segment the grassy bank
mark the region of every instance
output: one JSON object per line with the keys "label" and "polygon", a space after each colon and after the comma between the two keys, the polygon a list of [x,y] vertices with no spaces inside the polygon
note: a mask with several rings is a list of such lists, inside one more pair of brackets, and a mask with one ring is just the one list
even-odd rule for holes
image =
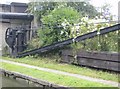
{"label": "grassy bank", "polygon": [[3,58],[3,59],[8,60],[9,60],[22,63],[33,65],[35,66],[47,68],[59,70],[71,73],[83,75],[92,77],[96,78],[100,78],[105,80],[109,80],[118,82],[118,74],[106,72],[95,70],[84,67],[74,66],[76,65],[64,64],[62,62],[62,64],[55,61],[55,60],[59,60],[56,58],[54,58],[54,60],[49,58],[45,58],[43,57],[39,58],[27,57],[23,58],[15,59],[4,57]]}
{"label": "grassy bank", "polygon": [[2,68],[7,70],[12,71],[18,72],[26,75],[31,76],[35,78],[36,78],[48,81],[49,82],[61,85],[73,87],[112,87],[112,85],[107,85],[100,83],[93,82],[81,79],[76,78],[63,75],[51,73],[50,72],[46,72],[38,70],[25,67],[12,64],[4,63],[2,63]]}

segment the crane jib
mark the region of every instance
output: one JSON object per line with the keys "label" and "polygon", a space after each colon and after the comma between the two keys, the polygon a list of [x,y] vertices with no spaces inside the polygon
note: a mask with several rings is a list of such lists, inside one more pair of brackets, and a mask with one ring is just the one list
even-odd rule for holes
{"label": "crane jib", "polygon": [[[21,57],[31,55],[38,53],[42,53],[55,49],[62,47],[64,47],[66,45],[73,43],[73,40],[77,42],[82,41],[87,39],[92,38],[96,36],[98,36],[98,31],[96,30],[97,31],[90,32],[86,34],[84,34],[75,38],[72,38],[62,41],[49,45],[35,49],[22,53],[20,53],[15,57]],[[120,30],[120,24],[118,24],[108,27],[105,28],[100,30],[99,33],[99,35],[108,34],[106,33],[113,32],[119,30]]]}

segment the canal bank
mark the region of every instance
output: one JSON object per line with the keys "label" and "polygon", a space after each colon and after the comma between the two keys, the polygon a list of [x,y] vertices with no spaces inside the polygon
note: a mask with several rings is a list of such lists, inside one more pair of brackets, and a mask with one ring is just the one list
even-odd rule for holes
{"label": "canal bank", "polygon": [[2,75],[2,87],[34,87],[38,86],[33,83],[31,83],[29,84],[26,80],[22,79],[18,78],[20,79],[13,79],[13,77],[9,76],[9,77]]}
{"label": "canal bank", "polygon": [[4,69],[0,69],[0,73],[2,74],[2,87],[39,87],[43,89],[60,89],[58,88],[69,89],[63,86],[58,85],[50,83],[46,81],[34,78],[30,76],[25,75],[20,73],[14,72],[9,71]]}
{"label": "canal bank", "polygon": [[[89,78],[86,76],[87,77],[83,76],[69,73],[55,70],[43,68],[38,67],[34,66],[21,63],[20,63],[9,61],[2,60],[2,67],[3,69],[19,73],[29,76],[33,76],[31,77],[36,78],[38,79],[47,81],[51,83],[65,86],[74,87],[117,87],[118,85],[119,84],[115,82],[103,80],[102,81],[105,81],[101,83],[101,82],[100,83],[101,79],[97,79],[97,80],[94,78],[90,78],[89,76]],[[113,84],[115,83],[115,85]],[[98,82],[95,82],[96,81]],[[108,84],[105,84],[106,83]]]}
{"label": "canal bank", "polygon": [[[112,81],[104,80],[103,79],[90,77],[77,74],[70,73],[56,70],[45,68],[35,66],[22,63],[15,62],[6,60],[0,60],[4,63],[1,64],[8,63],[14,65],[14,66],[17,65],[16,67],[19,65],[20,66],[28,68],[37,70],[47,72],[50,74],[50,73],[54,73],[58,75],[60,75],[58,74],[63,75],[77,78],[78,79],[83,80],[81,79],[86,80],[91,82],[95,82],[104,84],[111,85],[115,87],[119,87],[118,86],[120,83]],[[58,76],[58,77],[59,77],[60,76]]]}

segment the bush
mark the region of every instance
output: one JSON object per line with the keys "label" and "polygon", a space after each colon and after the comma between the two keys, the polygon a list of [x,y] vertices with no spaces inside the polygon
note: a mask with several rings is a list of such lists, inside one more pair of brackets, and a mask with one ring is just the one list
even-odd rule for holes
{"label": "bush", "polygon": [[42,43],[40,42],[39,38],[32,38],[28,43],[28,45],[27,50],[31,50],[32,49],[41,47]]}
{"label": "bush", "polygon": [[79,22],[81,16],[80,15],[76,10],[71,7],[61,6],[57,8],[56,8],[48,15],[42,17],[42,23],[45,24],[45,28],[44,26],[43,29],[39,29],[38,31],[38,35],[40,39],[41,40],[42,40],[43,45],[46,45],[51,44],[55,42],[61,41],[72,37],[71,26],[74,24]]}

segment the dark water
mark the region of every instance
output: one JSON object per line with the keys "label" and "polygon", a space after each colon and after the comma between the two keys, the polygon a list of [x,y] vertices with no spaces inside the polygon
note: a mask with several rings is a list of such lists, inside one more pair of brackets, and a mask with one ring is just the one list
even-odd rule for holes
{"label": "dark water", "polygon": [[28,82],[27,80],[16,78],[18,79],[14,79],[11,77],[2,76],[2,87],[43,87],[41,86],[31,82]]}

